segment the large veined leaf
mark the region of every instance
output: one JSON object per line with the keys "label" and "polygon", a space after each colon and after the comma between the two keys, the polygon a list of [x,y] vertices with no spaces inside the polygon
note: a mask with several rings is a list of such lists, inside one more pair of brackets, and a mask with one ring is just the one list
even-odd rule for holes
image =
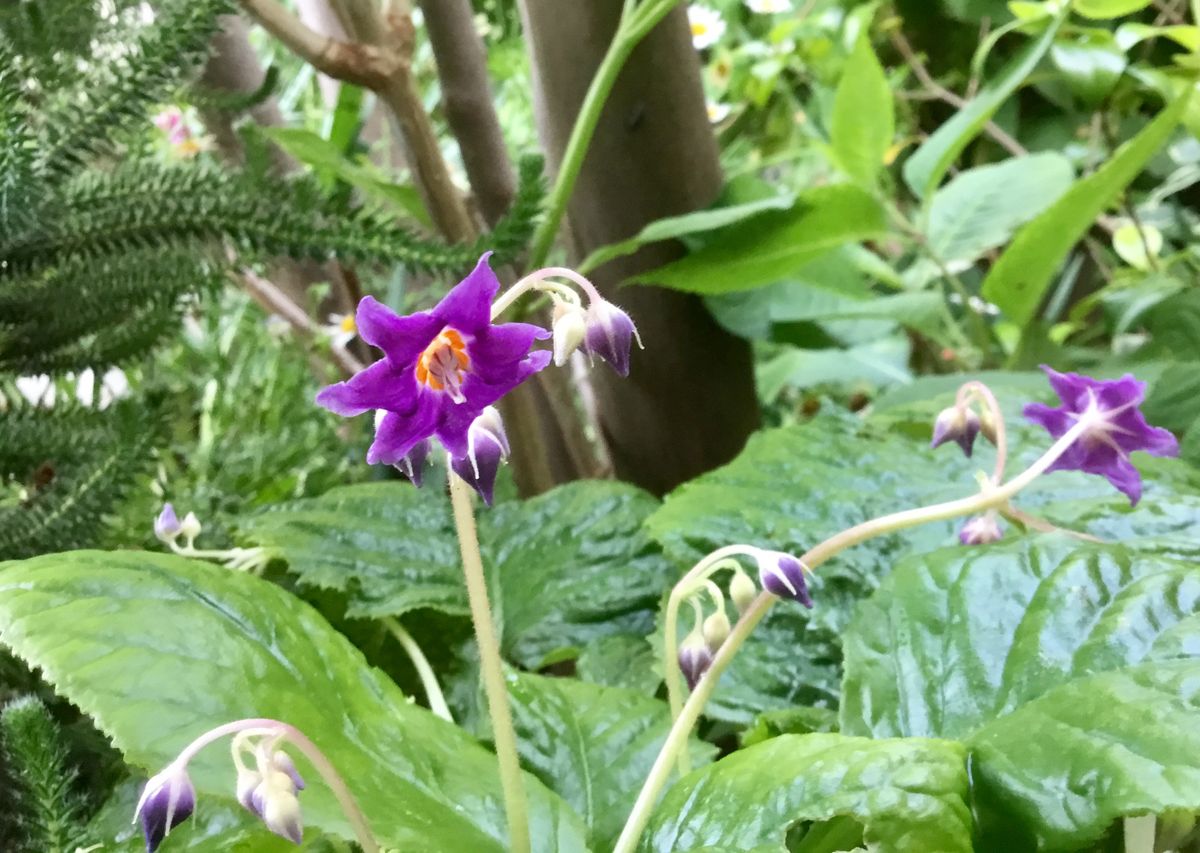
{"label": "large veined leaf", "polygon": [[[1200,806],[1200,660],[1149,663],[1069,681],[980,730],[969,739],[976,799],[985,817],[985,849],[996,852],[1014,850],[1074,851],[1095,840],[1119,817],[1176,810],[1195,812]],[[1030,837],[1013,839],[1022,828]]]}
{"label": "large veined leaf", "polygon": [[[600,686],[570,679],[518,674],[508,680],[523,763],[578,811],[589,827],[593,850],[611,850],[632,807],[642,783],[650,770],[672,724],[667,704],[638,691]],[[716,748],[695,740],[690,750],[696,763],[711,761]]]}
{"label": "large veined leaf", "polygon": [[[596,637],[649,631],[658,597],[671,582],[673,571],[641,529],[642,522],[659,504],[651,495],[624,484],[595,481],[572,483],[526,502],[511,502],[478,512],[479,533],[506,654],[514,661],[534,669],[554,659],[575,656],[579,648]],[[245,521],[243,538],[279,552],[304,583],[348,592],[351,616],[399,615],[421,606],[456,614],[467,613],[456,537],[447,501],[438,489],[417,490],[407,483],[391,482],[339,488],[321,497],[282,505]]]}
{"label": "large veined leaf", "polygon": [[905,180],[916,195],[923,198],[931,195],[959,154],[982,130],[987,123],[1033,71],[1052,45],[1063,19],[1059,16],[1051,21],[1045,31],[1022,48],[1018,54],[961,109],[935,132],[906,162],[903,171]]}
{"label": "large veined leaf", "polygon": [[833,151],[841,168],[859,184],[869,187],[873,186],[894,136],[894,107],[892,94],[885,72],[871,46],[870,39],[863,35],[859,39],[846,65],[835,96],[831,126],[831,139]]}
{"label": "large veined leaf", "polygon": [[1024,227],[990,271],[983,285],[983,295],[1002,309],[1011,321],[1023,325],[1033,318],[1056,272],[1071,249],[1109,204],[1143,169],[1150,158],[1160,151],[1176,128],[1187,107],[1190,96],[1190,88],[1187,94],[1176,99],[1136,136],[1116,151],[1112,158],[1093,174],[1076,182],[1062,197]]}
{"label": "large veined leaf", "polygon": [[[71,552],[0,565],[0,640],[30,665],[38,667],[55,689],[91,716],[133,765],[152,773],[166,764],[197,734],[233,719],[270,716],[297,726],[326,752],[369,815],[379,840],[389,846],[434,851],[507,850],[507,831],[495,758],[461,730],[414,705],[308,605],[267,581],[210,564],[139,552]],[[527,779],[533,840],[540,851],[582,850],[584,827],[572,809],[533,778]],[[330,793],[306,762],[296,757],[312,783],[302,796],[307,821],[312,826],[350,839],[351,831]],[[202,795],[232,801],[235,776],[226,750],[219,745],[203,753],[193,765],[193,780]]]}
{"label": "large veined leaf", "polygon": [[[793,427],[763,432],[753,437],[738,459],[675,490],[646,525],[674,561],[689,565],[709,551],[735,541],[799,553],[843,529],[882,514],[969,495],[975,490],[973,472],[990,465],[990,450],[981,448],[975,461],[966,460],[953,446],[929,450],[927,423],[918,436],[848,417],[827,416]],[[785,601],[775,606],[722,678],[708,711],[717,718],[746,723],[762,710],[800,704],[834,705],[837,701],[841,642],[854,602],[869,595],[902,557],[956,544],[956,522],[939,522],[876,538],[847,551],[820,568],[812,584],[816,608],[808,612]],[[1102,537],[1118,539],[1132,547],[1194,554],[1200,545],[1194,520],[1200,512],[1200,480],[1191,468],[1177,460],[1136,459],[1147,475],[1147,496],[1136,509],[1099,478],[1063,473],[1050,474],[1019,496],[1018,505]],[[1014,472],[1049,444],[1045,436],[1030,430],[1016,433]]]}
{"label": "large veined leaf", "polygon": [[820,821],[849,815],[865,827],[865,840],[871,848],[897,853],[966,853],[971,850],[972,819],[969,807],[965,749],[961,745],[945,741],[912,739],[875,741],[830,734],[784,735],[740,751],[686,777],[670,790],[653,815],[640,849],[645,853],[680,853],[708,848],[718,850],[747,850],[761,845],[767,850],[783,850],[787,829],[798,820]]}
{"label": "large veined leaf", "polygon": [[1021,540],[983,548],[942,550],[903,561],[868,601],[862,603],[845,638],[845,671],[840,726],[844,733],[882,737],[909,736],[962,737],[1072,678],[1121,668],[1144,661],[1200,655],[1200,578],[1192,561],[1170,559],[1116,545],[1083,544],[1062,536]]}
{"label": "large veined leaf", "polygon": [[800,196],[790,210],[764,213],[750,221],[727,229],[701,249],[679,260],[638,276],[634,281],[705,295],[714,295],[752,289],[784,279],[820,255],[844,245],[879,236],[887,231],[885,213],[879,202],[868,192],[852,185],[834,185],[812,189]]}
{"label": "large veined leaf", "polygon": [[963,171],[934,195],[930,205],[927,230],[930,249],[947,263],[974,261],[987,251],[1004,244],[1018,227],[1033,218],[1067,190],[1075,176],[1070,162],[1059,153],[1040,153]]}

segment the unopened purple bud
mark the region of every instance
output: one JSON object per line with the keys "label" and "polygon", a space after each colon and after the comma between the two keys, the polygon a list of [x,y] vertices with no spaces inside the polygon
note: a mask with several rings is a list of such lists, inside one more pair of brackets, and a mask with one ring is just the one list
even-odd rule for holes
{"label": "unopened purple bud", "polygon": [[988,513],[970,519],[963,525],[959,533],[959,538],[963,545],[977,545],[993,543],[1000,540],[1003,535],[1001,528],[993,513]]}
{"label": "unopened purple bud", "polygon": [[428,456],[431,451],[431,442],[427,439],[418,442],[395,466],[403,474],[417,487],[421,487],[423,480],[423,471]]}
{"label": "unopened purple bud", "polygon": [[692,634],[684,641],[679,650],[678,657],[679,666],[690,690],[694,690],[703,676],[709,669],[713,661],[713,654],[708,645],[700,635]]}
{"label": "unopened purple bud", "polygon": [[509,456],[510,448],[499,412],[492,406],[484,409],[471,425],[468,431],[467,453],[461,457],[452,459],[451,465],[455,473],[475,489],[487,505],[493,505],[494,488],[500,465]]}
{"label": "unopened purple bud", "polygon": [[807,586],[806,568],[802,562],[789,554],[779,552],[761,551],[757,556],[760,583],[765,590],[779,597],[797,601],[805,607],[811,609],[814,605]]}
{"label": "unopened purple bud", "polygon": [[182,527],[172,504],[167,501],[163,506],[154,523],[154,532],[156,537],[165,543],[170,543],[180,534]]}
{"label": "unopened purple bud", "polygon": [[272,755],[272,762],[276,769],[286,774],[291,780],[294,787],[297,791],[301,791],[305,789],[305,783],[294,762],[288,754],[282,751],[277,750]]}
{"label": "unopened purple bud", "polygon": [[639,347],[643,346],[636,328],[630,317],[622,310],[606,300],[593,300],[586,311],[586,335],[584,341],[585,351],[608,362],[619,375],[628,376],[632,342],[636,337]]}
{"label": "unopened purple bud", "polygon": [[183,766],[172,764],[148,781],[137,804],[134,817],[135,821],[140,819],[146,843],[147,853],[154,853],[173,828],[185,820],[193,813],[195,806],[195,790]]}
{"label": "unopened purple bud", "polygon": [[937,417],[934,424],[931,448],[935,448],[948,441],[954,441],[958,443],[967,457],[972,455],[974,441],[981,430],[981,423],[977,414],[968,407],[955,405],[943,410]]}

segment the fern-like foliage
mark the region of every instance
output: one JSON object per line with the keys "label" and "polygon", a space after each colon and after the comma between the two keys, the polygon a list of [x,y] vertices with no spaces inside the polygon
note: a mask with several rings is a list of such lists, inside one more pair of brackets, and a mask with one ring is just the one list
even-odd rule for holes
{"label": "fern-like foliage", "polygon": [[[303,177],[285,181],[193,163],[166,165],[141,153],[151,111],[178,93],[202,102],[206,94],[189,85],[223,14],[233,11],[232,0],[165,0],[150,5],[132,0],[14,0],[0,4],[0,384],[16,376],[100,371],[141,358],[173,334],[184,308],[221,285],[231,267],[285,256],[399,264],[411,270],[457,275],[490,248],[499,264],[518,258],[532,235],[545,193],[540,157],[522,161],[520,188],[509,216],[476,245],[448,245],[423,237],[383,209],[353,205],[351,198]],[[154,433],[145,409],[135,422],[135,401],[100,413],[71,406],[49,410],[20,404],[10,387],[0,402],[0,559],[93,544],[103,516],[143,467]],[[275,85],[270,76],[261,91],[221,108],[243,110]]]}
{"label": "fern-like foliage", "polygon": [[70,853],[78,847],[84,835],[82,816],[83,804],[74,789],[76,774],[70,763],[62,732],[40,700],[31,695],[10,701],[0,712],[0,755],[3,767],[5,801],[1,839],[5,842],[4,849],[20,853]]}

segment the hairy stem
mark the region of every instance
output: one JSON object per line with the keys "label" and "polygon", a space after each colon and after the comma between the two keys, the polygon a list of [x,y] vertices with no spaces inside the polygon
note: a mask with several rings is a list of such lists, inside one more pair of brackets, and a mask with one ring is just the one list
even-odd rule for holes
{"label": "hairy stem", "polygon": [[479,651],[482,676],[487,699],[505,804],[512,853],[530,853],[530,841],[527,806],[499,644],[488,600],[487,587],[478,540],[470,486],[450,470],[449,477],[454,519],[459,539],[469,603]]}
{"label": "hairy stem", "polygon": [[420,647],[408,631],[393,617],[384,617],[381,622],[403,648],[417,672],[422,684],[431,711],[448,722],[454,721],[436,676],[428,660]]}
{"label": "hairy stem", "polygon": [[[635,850],[679,754],[687,749],[687,741],[721,676],[743,644],[777,599],[770,593],[763,591],[737,622],[728,638],[716,654],[710,668],[700,680],[669,733],[642,788],[613,853],[631,853]],[[827,539],[805,553],[799,560],[812,571],[840,552],[869,539],[925,523],[974,514],[1006,505],[1011,498],[1042,474],[1077,440],[1094,424],[1086,416],[1079,421],[1026,470],[1006,484],[963,499],[903,511],[876,518],[847,529]]]}

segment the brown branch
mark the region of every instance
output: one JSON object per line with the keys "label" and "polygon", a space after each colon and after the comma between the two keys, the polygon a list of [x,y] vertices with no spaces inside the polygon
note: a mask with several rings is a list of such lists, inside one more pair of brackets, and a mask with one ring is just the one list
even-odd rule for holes
{"label": "brown branch", "polygon": [[[904,59],[920,83],[936,98],[958,109],[964,108],[968,102],[962,97],[945,87],[933,78],[904,35],[899,29],[893,29],[889,35],[891,42]],[[1029,152],[1018,141],[992,121],[988,121],[983,130],[999,145],[1014,156],[1026,156]]]}
{"label": "brown branch", "polygon": [[414,174],[415,182],[439,230],[447,239],[457,242],[469,241],[477,235],[477,229],[463,199],[454,184],[414,80],[410,62],[414,35],[410,16],[402,9],[393,10],[387,18],[366,24],[356,20],[356,27],[379,37],[379,43],[342,42],[315,32],[275,0],[241,0],[242,7],[295,54],[328,76],[370,89],[389,107],[406,145],[407,161]]}
{"label": "brown branch", "polygon": [[515,192],[515,173],[505,145],[488,74],[485,46],[476,26],[473,9],[469,0],[418,0],[424,16],[426,31],[435,56],[446,118],[459,145],[467,175],[486,222],[494,225],[507,210]]}

